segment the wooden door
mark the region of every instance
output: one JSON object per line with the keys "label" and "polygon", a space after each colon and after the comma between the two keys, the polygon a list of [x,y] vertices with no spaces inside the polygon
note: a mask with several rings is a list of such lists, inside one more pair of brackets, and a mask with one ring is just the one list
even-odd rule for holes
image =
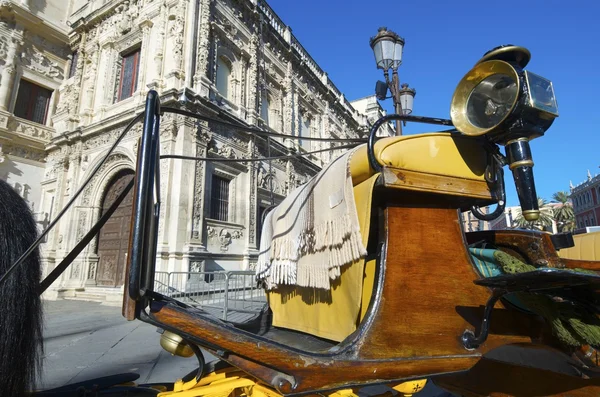
{"label": "wooden door", "polygon": [[[125,273],[125,269],[131,222],[133,197],[133,188],[99,232],[98,249],[99,260],[96,281],[98,286],[113,287],[118,287],[124,284]],[[109,207],[132,179],[134,175],[131,173],[124,173],[116,177],[108,186],[102,206],[102,214]]]}

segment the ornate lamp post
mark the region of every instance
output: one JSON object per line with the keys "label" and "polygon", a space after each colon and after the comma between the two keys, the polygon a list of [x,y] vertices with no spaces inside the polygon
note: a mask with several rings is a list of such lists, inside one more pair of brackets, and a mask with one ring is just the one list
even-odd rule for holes
{"label": "ornate lamp post", "polygon": [[[385,83],[379,81],[376,88],[378,99],[384,99],[388,88],[391,92],[395,108],[396,114],[408,114],[412,113],[414,98],[416,92],[413,88],[408,88],[408,84],[403,84],[401,89],[398,74],[398,69],[402,62],[402,55],[405,42],[399,35],[383,27],[379,29],[378,34],[370,39],[370,45],[374,53],[376,62],[378,68],[383,70],[385,78]],[[396,121],[396,135],[402,135],[402,124]],[[392,78],[391,83],[389,77],[389,69],[392,68]]]}

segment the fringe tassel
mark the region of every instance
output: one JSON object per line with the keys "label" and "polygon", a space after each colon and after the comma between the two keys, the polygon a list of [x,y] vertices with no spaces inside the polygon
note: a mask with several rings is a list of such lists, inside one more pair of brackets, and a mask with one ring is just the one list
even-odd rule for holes
{"label": "fringe tassel", "polygon": [[259,262],[258,269],[265,269],[258,277],[263,278],[270,278],[271,283],[293,285],[308,287],[329,289],[331,280],[338,278],[341,274],[341,267],[355,262],[367,253],[362,243],[362,237],[359,230],[351,227],[350,216],[345,216],[319,225],[312,230],[302,233],[296,241],[283,237],[274,239],[271,243],[271,260],[269,264]]}

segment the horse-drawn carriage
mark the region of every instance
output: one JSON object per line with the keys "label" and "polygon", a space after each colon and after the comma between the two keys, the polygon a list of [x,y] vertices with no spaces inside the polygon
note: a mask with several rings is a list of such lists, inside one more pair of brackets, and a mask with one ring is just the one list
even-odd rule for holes
{"label": "horse-drawn carriage", "polygon": [[[420,391],[427,379],[442,388],[464,396],[506,395],[529,396],[600,396],[596,348],[600,342],[598,294],[600,262],[563,259],[556,252],[573,244],[568,236],[521,230],[464,233],[459,214],[470,209],[479,219],[490,220],[503,214],[505,202],[503,166],[508,165],[513,175],[524,218],[534,221],[539,215],[529,140],[543,135],[558,114],[551,81],[524,70],[531,56],[525,48],[505,45],[487,53],[459,83],[451,102],[451,120],[401,115],[385,116],[373,125],[367,142],[336,159],[265,216],[256,278],[265,288],[269,304],[256,317],[244,323],[227,322],[199,309],[163,295],[153,290],[160,197],[158,193],[160,117],[165,111],[202,119],[206,117],[175,108],[161,107],[157,92],[150,91],[143,116],[144,126],[139,148],[134,190],[134,208],[123,309],[126,319],[143,321],[164,329],[161,345],[174,354],[199,357],[199,370],[173,383],[161,385],[125,385],[95,390],[100,395],[231,396],[327,395],[332,396],[366,395],[358,390],[373,385],[386,385],[407,396]],[[452,127],[441,132],[376,139],[376,131],[383,123],[396,119]],[[218,363],[205,363],[200,347],[221,359]],[[79,245],[84,245],[100,229],[104,216]],[[26,271],[19,258],[13,277]],[[248,126],[251,133],[269,135],[263,130]],[[483,207],[497,205],[492,212]]]}

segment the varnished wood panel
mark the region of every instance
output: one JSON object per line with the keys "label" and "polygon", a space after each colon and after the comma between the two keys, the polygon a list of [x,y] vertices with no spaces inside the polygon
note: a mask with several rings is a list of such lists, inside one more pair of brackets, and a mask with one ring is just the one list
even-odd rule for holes
{"label": "varnished wood panel", "polygon": [[467,240],[469,244],[484,240],[493,244],[502,249],[504,248],[512,250],[520,256],[527,262],[536,266],[563,267],[561,259],[554,248],[549,234],[537,231],[523,230],[503,230],[499,231],[485,231],[469,233],[466,234]]}
{"label": "varnished wood panel", "polygon": [[[478,277],[472,266],[463,238],[457,211],[452,209],[389,207],[387,211],[387,251],[384,266],[384,294],[379,305],[377,315],[367,337],[369,343],[364,345],[361,354],[369,358],[378,358],[387,356],[393,340],[394,354],[406,357],[441,356],[467,353],[459,339],[465,329],[473,330],[480,324],[484,306],[490,294],[488,290],[472,283]],[[525,317],[514,311],[507,311],[498,303],[492,315],[492,325],[496,325],[486,343],[478,351],[484,351],[498,344],[528,341],[540,331],[533,326],[533,319]],[[494,334],[503,328],[505,335]]]}
{"label": "varnished wood panel", "polygon": [[[479,354],[468,353],[461,357],[424,358],[413,360],[394,359],[393,352],[385,359],[368,360],[356,355],[354,348],[340,353],[322,354],[309,354],[233,328],[218,321],[210,321],[191,315],[183,310],[172,306],[165,306],[151,313],[153,318],[184,335],[191,340],[202,340],[201,345],[231,364],[275,387],[285,394],[328,389],[351,385],[367,384],[375,379],[384,380],[396,380],[425,377],[429,374],[453,372],[466,370],[472,367],[479,359]],[[212,346],[220,346],[218,351]]]}
{"label": "varnished wood panel", "polygon": [[493,396],[500,397],[516,396],[521,397],[560,397],[600,397],[600,379],[593,380],[574,377],[547,371],[511,365],[504,363],[483,359],[469,371],[461,374],[442,376],[434,379],[434,383],[443,388],[465,397]]}
{"label": "varnished wood panel", "polygon": [[384,183],[386,187],[395,188],[400,188],[418,191],[429,192],[481,199],[492,200],[493,197],[486,182],[433,174],[431,174],[390,167],[384,167],[382,172]]}

